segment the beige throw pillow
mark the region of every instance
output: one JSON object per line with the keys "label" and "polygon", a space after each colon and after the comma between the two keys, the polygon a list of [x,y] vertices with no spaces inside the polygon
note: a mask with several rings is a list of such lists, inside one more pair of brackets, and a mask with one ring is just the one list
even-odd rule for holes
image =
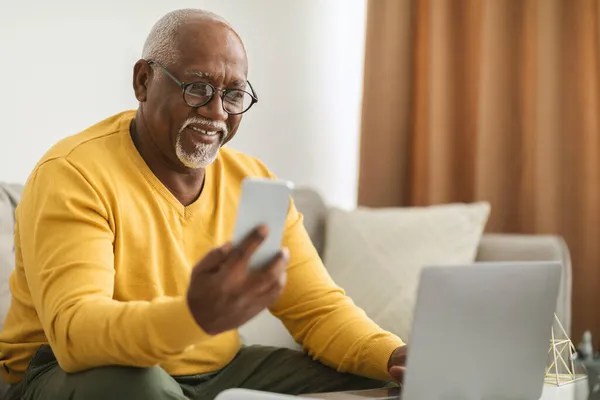
{"label": "beige throw pillow", "polygon": [[361,208],[352,211],[332,210],[328,217],[325,246],[324,262],[334,281],[346,291],[347,295],[381,327],[398,335],[405,341],[409,340],[421,268],[426,265],[448,265],[473,262],[490,212],[489,203],[453,204],[426,207],[373,209]]}

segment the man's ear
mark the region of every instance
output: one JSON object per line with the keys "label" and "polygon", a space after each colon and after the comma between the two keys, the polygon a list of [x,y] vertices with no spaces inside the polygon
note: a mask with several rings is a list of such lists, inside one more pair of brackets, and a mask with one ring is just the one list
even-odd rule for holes
{"label": "man's ear", "polygon": [[136,97],[139,102],[145,102],[147,98],[147,85],[149,81],[150,75],[152,71],[146,60],[143,59],[136,62],[134,66],[133,81],[133,86],[134,92]]}

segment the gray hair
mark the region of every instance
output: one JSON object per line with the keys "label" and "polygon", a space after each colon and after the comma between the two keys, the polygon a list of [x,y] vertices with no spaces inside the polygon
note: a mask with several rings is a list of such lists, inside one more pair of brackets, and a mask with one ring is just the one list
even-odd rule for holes
{"label": "gray hair", "polygon": [[152,59],[161,63],[168,64],[176,62],[180,56],[176,42],[178,29],[186,22],[193,20],[199,20],[216,21],[224,23],[234,31],[229,22],[217,14],[207,11],[199,9],[181,9],[170,12],[162,17],[154,24],[145,42],[142,53],[142,58],[148,60]]}

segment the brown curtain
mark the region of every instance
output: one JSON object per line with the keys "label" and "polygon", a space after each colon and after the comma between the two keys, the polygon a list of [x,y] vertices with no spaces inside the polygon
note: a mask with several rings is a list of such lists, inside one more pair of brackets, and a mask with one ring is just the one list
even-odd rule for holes
{"label": "brown curtain", "polygon": [[569,245],[573,263],[573,335],[577,339],[586,328],[600,337],[600,117],[599,101],[600,9],[595,0],[369,0],[368,5],[367,36],[359,186],[359,204],[365,206],[404,206],[485,200],[493,204],[488,230],[495,232],[562,235]]}

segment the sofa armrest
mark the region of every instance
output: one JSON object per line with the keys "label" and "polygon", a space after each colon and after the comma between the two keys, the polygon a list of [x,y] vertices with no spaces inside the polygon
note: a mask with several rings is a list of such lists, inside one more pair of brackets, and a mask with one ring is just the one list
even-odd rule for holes
{"label": "sofa armrest", "polygon": [[566,244],[560,236],[540,235],[520,235],[498,234],[485,234],[482,239],[478,250],[477,261],[482,262],[513,261],[558,261],[562,263],[563,268],[556,310],[556,314],[569,335],[571,327],[571,298],[572,276],[570,253]]}

